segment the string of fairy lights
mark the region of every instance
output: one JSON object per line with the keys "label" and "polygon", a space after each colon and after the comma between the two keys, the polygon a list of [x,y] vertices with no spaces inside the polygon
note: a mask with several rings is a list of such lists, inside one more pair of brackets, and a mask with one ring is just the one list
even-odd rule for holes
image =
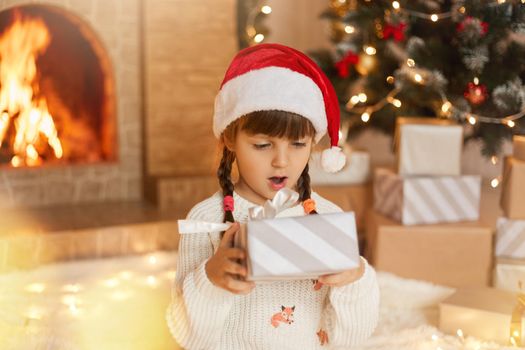
{"label": "string of fairy lights", "polygon": [[247,16],[246,29],[245,31],[251,45],[257,44],[262,42],[265,38],[264,34],[257,31],[255,25],[255,21],[258,15],[262,14],[264,15],[268,15],[272,13],[272,8],[268,5],[263,5],[259,1],[255,7],[249,12]]}
{"label": "string of fairy lights", "polygon": [[[441,108],[437,112],[442,117],[450,117],[454,115],[462,121],[465,121],[472,125],[479,123],[485,123],[502,124],[512,128],[516,125],[516,120],[525,116],[525,109],[513,114],[495,118],[465,111],[454,105],[447,97],[443,90],[438,91],[441,98]],[[369,121],[373,113],[381,109],[389,103],[398,109],[403,103],[395,97],[402,91],[399,87],[394,87],[386,96],[372,105],[358,106],[367,102],[367,96],[363,93],[350,97],[346,105],[347,111],[361,115],[361,120],[365,123]],[[392,10],[401,12],[411,16],[435,22],[454,16],[452,11],[430,14],[402,8],[398,1],[392,1]],[[416,63],[411,57],[406,60],[406,66],[410,71],[411,78],[416,84],[425,85],[428,77],[425,76],[426,71],[418,70]],[[364,45],[363,52],[367,55],[372,56],[376,54],[376,49],[370,45]],[[496,6],[506,3],[506,0],[500,0],[486,5],[488,6]],[[344,31],[350,34],[354,32],[353,26],[346,26]],[[394,84],[395,80],[393,76],[387,76],[386,81],[391,84]],[[456,10],[461,14],[465,14],[466,10],[463,5]],[[479,78],[474,76],[473,80],[474,86],[479,86]],[[520,1],[525,4],[525,0]]]}

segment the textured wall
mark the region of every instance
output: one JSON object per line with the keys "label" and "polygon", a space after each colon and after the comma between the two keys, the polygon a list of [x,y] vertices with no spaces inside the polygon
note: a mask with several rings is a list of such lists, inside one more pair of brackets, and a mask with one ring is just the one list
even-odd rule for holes
{"label": "textured wall", "polygon": [[146,113],[146,173],[148,177],[203,175],[214,173],[214,162],[216,158],[216,141],[212,133],[212,121],[213,103],[225,70],[237,49],[235,0],[147,0],[142,3],[144,7],[145,79]]}

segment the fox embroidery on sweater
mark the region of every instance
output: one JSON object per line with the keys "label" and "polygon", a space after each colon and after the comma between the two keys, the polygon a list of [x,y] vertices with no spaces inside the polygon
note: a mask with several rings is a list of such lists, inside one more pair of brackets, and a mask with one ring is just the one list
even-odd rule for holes
{"label": "fox embroidery on sweater", "polygon": [[295,306],[290,307],[286,307],[281,305],[281,312],[279,312],[275,314],[271,317],[271,324],[274,328],[278,327],[280,322],[286,323],[287,324],[291,324],[294,322],[293,317],[293,313],[295,309]]}

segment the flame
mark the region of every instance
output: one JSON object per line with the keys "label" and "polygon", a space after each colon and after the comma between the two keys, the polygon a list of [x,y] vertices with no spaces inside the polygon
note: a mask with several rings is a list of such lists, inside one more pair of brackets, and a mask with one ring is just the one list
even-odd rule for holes
{"label": "flame", "polygon": [[47,143],[52,150],[56,158],[60,159],[63,155],[62,146],[52,117],[48,110],[46,101],[43,96],[38,96],[39,88],[36,78],[37,74],[36,58],[46,50],[51,40],[49,32],[43,21],[39,19],[26,18],[22,19],[20,15],[16,15],[14,23],[6,30],[0,39],[0,148],[8,135],[9,128],[14,126],[14,139],[13,144],[8,146],[12,147],[11,165],[15,167],[24,165],[31,166],[40,165],[43,161],[38,151],[43,143]]}

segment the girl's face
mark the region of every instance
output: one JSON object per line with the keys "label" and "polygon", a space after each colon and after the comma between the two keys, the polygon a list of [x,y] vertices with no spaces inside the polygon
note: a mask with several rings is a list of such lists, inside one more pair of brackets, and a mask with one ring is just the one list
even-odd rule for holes
{"label": "girl's face", "polygon": [[297,182],[309,159],[312,146],[312,137],[308,136],[295,140],[290,140],[286,138],[272,137],[262,134],[251,135],[242,130],[237,133],[234,144],[230,149],[235,152],[239,175],[239,180],[235,186],[235,190],[242,196],[253,203],[262,204],[267,200],[272,199],[277,191],[285,187],[295,190]]}

